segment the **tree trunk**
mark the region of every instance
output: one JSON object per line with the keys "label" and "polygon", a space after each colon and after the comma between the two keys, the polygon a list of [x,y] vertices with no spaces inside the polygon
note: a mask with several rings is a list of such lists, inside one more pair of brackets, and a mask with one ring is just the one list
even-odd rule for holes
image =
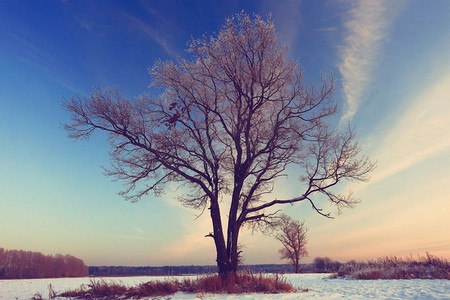
{"label": "tree trunk", "polygon": [[216,260],[218,268],[218,271],[222,278],[231,272],[231,264],[227,254],[227,248],[225,242],[221,219],[220,210],[217,200],[211,199],[210,213],[213,226],[213,232],[212,237],[213,237],[216,248],[217,257]]}
{"label": "tree trunk", "polygon": [[229,212],[227,234],[227,253],[229,262],[231,266],[230,271],[235,274],[239,263],[238,240],[239,232],[241,225],[240,221],[237,219],[241,194],[244,182],[248,167],[247,162],[241,163],[242,157],[242,150],[239,137],[235,141],[237,156],[236,160],[237,162],[234,169],[234,187],[232,195],[230,208]]}
{"label": "tree trunk", "polygon": [[231,207],[229,215],[228,223],[227,238],[227,253],[228,259],[231,265],[231,271],[236,273],[237,269],[238,261],[238,253],[237,244],[239,231],[239,227],[236,220],[237,219],[238,201],[238,196],[233,195]]}
{"label": "tree trunk", "polygon": [[229,221],[227,233],[227,242],[225,243],[224,233],[223,233],[221,220],[219,212],[219,205],[211,203],[211,216],[214,231],[213,236],[216,248],[218,272],[222,279],[226,281],[229,276],[235,276],[239,262],[238,243],[238,239],[240,226],[239,225],[235,218],[231,217]]}
{"label": "tree trunk", "polygon": [[294,261],[295,274],[296,273],[300,273],[300,268],[298,256],[297,256]]}
{"label": "tree trunk", "polygon": [[239,225],[235,223],[232,231],[231,246],[232,250],[230,252],[230,260],[232,271],[232,272],[236,273],[238,265],[239,265],[238,239],[240,226]]}

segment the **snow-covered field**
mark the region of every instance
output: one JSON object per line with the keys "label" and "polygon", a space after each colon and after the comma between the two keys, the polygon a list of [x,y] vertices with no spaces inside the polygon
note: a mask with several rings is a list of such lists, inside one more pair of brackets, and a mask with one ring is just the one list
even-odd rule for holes
{"label": "snow-covered field", "polygon": [[[327,274],[287,274],[286,277],[296,288],[309,290],[305,292],[299,292],[291,294],[274,294],[218,295],[211,294],[201,295],[178,293],[171,297],[171,299],[214,299],[218,300],[227,299],[450,299],[450,280],[357,280],[335,279],[326,279]],[[48,299],[48,285],[52,284],[54,291],[61,291],[79,288],[81,284],[87,284],[92,278],[83,278],[42,279],[14,280],[0,280],[0,300],[30,299],[35,293],[40,292],[44,298]],[[134,285],[152,280],[164,280],[168,277],[128,277],[106,278],[104,279],[128,285]],[[161,297],[165,299],[169,297]]]}

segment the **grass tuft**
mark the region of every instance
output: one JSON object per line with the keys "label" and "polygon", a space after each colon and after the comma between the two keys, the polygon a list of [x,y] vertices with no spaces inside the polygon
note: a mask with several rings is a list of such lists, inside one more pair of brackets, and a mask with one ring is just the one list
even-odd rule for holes
{"label": "grass tuft", "polygon": [[104,280],[91,280],[89,284],[81,286],[79,289],[57,293],[53,292],[54,297],[78,299],[109,299],[113,298],[128,299],[138,299],[144,297],[150,297],[171,295],[177,292],[200,294],[209,293],[230,293],[234,294],[251,293],[290,293],[295,291],[292,285],[281,275],[270,275],[261,273],[255,274],[250,271],[245,271],[234,275],[230,275],[224,280],[219,276],[215,274],[199,276],[195,279],[188,278],[181,280],[151,281],[140,284],[135,287],[130,287],[113,282],[108,282]]}
{"label": "grass tuft", "polygon": [[54,298],[61,297],[81,299],[104,298],[114,296],[123,295],[128,291],[128,287],[114,282],[108,282],[104,280],[98,280],[92,279],[89,284],[83,285],[78,289],[70,291],[67,291],[60,293],[53,292]]}
{"label": "grass tuft", "polygon": [[136,287],[130,287],[127,293],[125,294],[126,298],[132,298],[150,296],[163,296],[173,294],[178,291],[179,281],[158,281],[154,282],[150,281],[141,284]]}

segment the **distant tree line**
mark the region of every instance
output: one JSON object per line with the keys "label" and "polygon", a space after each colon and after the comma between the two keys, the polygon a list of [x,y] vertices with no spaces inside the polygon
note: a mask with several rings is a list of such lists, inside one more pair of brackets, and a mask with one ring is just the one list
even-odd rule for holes
{"label": "distant tree line", "polygon": [[[128,266],[89,266],[89,275],[98,277],[105,276],[153,276],[182,275],[205,274],[217,272],[217,266],[209,265],[204,266],[189,265],[185,266],[142,266],[138,267]],[[327,257],[318,257],[314,259],[313,263],[307,264],[300,264],[301,273],[328,273],[337,272],[342,264]],[[240,265],[238,269],[245,270],[249,270],[255,273],[291,273],[296,272],[292,264],[256,264],[254,265]]]}
{"label": "distant tree line", "polygon": [[164,275],[181,275],[198,274],[213,273],[217,272],[217,266],[197,266],[192,265],[188,266],[160,266],[156,267],[148,266],[141,266],[137,267],[129,266],[89,266],[89,276],[136,276],[157,275],[155,276]]}
{"label": "distant tree line", "polygon": [[[217,266],[210,265],[202,266],[189,265],[187,266],[161,266],[157,267],[147,266],[142,267],[122,266],[93,266],[89,267],[89,275],[94,276],[134,276],[157,275],[161,275],[165,276],[170,275],[181,275],[204,274],[213,273],[217,272]],[[256,273],[262,272],[265,273],[290,273],[294,271],[292,265],[286,264],[261,264],[257,265],[240,265],[238,269],[249,270]],[[304,267],[311,271],[311,268]]]}
{"label": "distant tree line", "polygon": [[20,279],[43,278],[72,277],[88,276],[88,268],[82,260],[71,255],[63,255],[59,254],[53,255],[45,255],[39,252],[26,251],[20,250],[6,250],[0,247],[0,279]]}

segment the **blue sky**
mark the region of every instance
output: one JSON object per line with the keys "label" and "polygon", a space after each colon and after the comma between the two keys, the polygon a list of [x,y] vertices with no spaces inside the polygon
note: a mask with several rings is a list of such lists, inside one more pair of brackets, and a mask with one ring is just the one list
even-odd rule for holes
{"label": "blue sky", "polygon": [[[332,73],[337,83],[336,97],[340,104],[340,112],[333,121],[339,127],[351,122],[358,132],[363,150],[379,165],[367,184],[343,184],[342,190],[351,189],[363,202],[330,220],[315,214],[307,203],[285,208],[284,212],[307,223],[310,260],[317,256],[328,256],[342,261],[392,255],[403,256],[430,253],[450,259],[450,48],[450,1],[442,1],[106,1],[5,1],[0,3],[0,248],[41,251],[48,254],[68,253],[81,257],[88,265],[143,265],[214,264],[215,254],[211,240],[203,237],[211,230],[207,214],[194,220],[198,212],[184,208],[177,203],[175,186],[168,186],[166,194],[160,198],[151,196],[136,203],[126,202],[117,195],[123,186],[103,175],[101,166],[109,166],[108,145],[104,135],[98,134],[89,140],[76,142],[67,138],[60,126],[70,118],[60,104],[64,98],[89,95],[94,88],[118,87],[131,97],[148,91],[151,80],[148,70],[156,60],[186,56],[186,44],[190,39],[217,33],[227,17],[242,11],[264,15],[271,14],[280,40],[289,46],[289,54],[303,66],[306,82],[318,83],[321,75]],[[245,230],[242,236],[245,263],[278,263],[278,244],[271,238]],[[273,197],[295,193],[295,175],[279,181]],[[334,212],[326,203],[320,203],[324,208]]]}

